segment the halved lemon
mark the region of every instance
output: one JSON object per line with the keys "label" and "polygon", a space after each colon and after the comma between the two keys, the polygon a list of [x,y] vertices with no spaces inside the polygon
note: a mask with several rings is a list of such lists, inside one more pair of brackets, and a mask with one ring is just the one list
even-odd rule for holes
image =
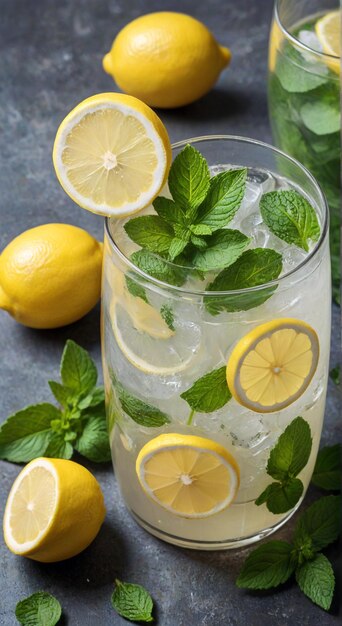
{"label": "halved lemon", "polygon": [[338,74],[340,73],[341,40],[341,9],[327,13],[324,17],[317,21],[315,27],[316,33],[322,46],[324,53],[331,56],[331,58],[326,60],[326,62],[330,69]]}
{"label": "halved lemon", "polygon": [[79,553],[89,545],[98,533],[105,516],[104,499],[99,485],[93,475],[84,467],[72,461],[61,459],[37,458],[24,467],[14,482],[7,500],[4,516],[3,525],[5,542],[12,552],[42,562],[53,562],[69,558]]}
{"label": "halved lemon", "polygon": [[299,319],[281,318],[258,326],[243,337],[234,348],[228,360],[226,373],[228,386],[233,396],[239,403],[256,412],[275,412],[288,406],[299,398],[307,388],[316,370],[319,357],[319,342],[315,329]]}
{"label": "halved lemon", "polygon": [[98,214],[119,217],[126,216],[141,210],[152,202],[166,182],[171,160],[171,148],[167,131],[158,116],[145,104],[132,96],[116,93],[103,93],[91,97],[78,104],[64,119],[57,132],[53,149],[53,161],[58,179],[66,193],[80,206]]}
{"label": "halved lemon", "polygon": [[197,436],[168,433],[159,436],[151,440],[141,449],[136,462],[136,470],[141,486],[148,496],[164,508],[179,516],[190,518],[201,518],[210,516],[221,511],[230,505],[236,496],[239,485],[239,466],[228,450],[215,441]]}

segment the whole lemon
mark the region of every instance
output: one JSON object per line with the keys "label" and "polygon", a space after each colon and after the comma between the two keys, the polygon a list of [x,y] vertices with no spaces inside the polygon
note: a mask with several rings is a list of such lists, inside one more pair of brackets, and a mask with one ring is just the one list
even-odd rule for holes
{"label": "whole lemon", "polygon": [[112,75],[117,84],[123,91],[140,99],[151,106],[165,108],[179,107],[191,103],[206,94],[215,83],[220,73],[230,60],[231,54],[229,49],[219,45],[212,34],[203,23],[185,14],[173,12],[157,12],[142,16],[132,21],[121,30],[114,41],[111,50],[103,59],[103,66],[106,72]]}
{"label": "whole lemon", "polygon": [[92,309],[100,297],[102,258],[102,244],[81,228],[66,224],[53,223],[40,226],[27,230],[10,242],[0,255],[0,308],[4,309],[21,324],[34,328],[54,328],[69,324],[79,319]]}

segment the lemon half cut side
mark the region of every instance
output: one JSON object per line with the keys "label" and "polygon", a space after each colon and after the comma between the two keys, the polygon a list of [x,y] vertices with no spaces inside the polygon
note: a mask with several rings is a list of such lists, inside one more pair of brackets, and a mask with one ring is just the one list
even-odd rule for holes
{"label": "lemon half cut side", "polygon": [[324,53],[330,56],[332,58],[327,59],[326,63],[331,70],[338,74],[340,73],[341,40],[341,22],[342,14],[341,9],[328,13],[316,22],[315,28],[317,36],[322,46]]}
{"label": "lemon half cut side", "polygon": [[53,161],[58,180],[68,195],[80,206],[95,213],[115,217],[127,216],[141,210],[152,202],[166,182],[172,156],[170,142],[167,132],[162,122],[152,109],[135,97],[117,93],[103,93],[91,97],[78,104],[63,120],[56,134],[53,151]]}
{"label": "lemon half cut side", "polygon": [[256,412],[273,412],[281,410],[296,401],[306,390],[316,370],[319,358],[319,342],[317,334],[313,328],[302,320],[289,318],[280,318],[258,326],[248,333],[237,343],[228,360],[226,372],[229,389],[237,402]]}
{"label": "lemon half cut side", "polygon": [[149,497],[165,509],[178,516],[194,519],[208,517],[223,510],[231,504],[237,493],[239,485],[239,466],[228,450],[215,441],[201,437],[174,433],[166,433],[151,440],[141,449],[136,462],[136,471],[143,490]]}

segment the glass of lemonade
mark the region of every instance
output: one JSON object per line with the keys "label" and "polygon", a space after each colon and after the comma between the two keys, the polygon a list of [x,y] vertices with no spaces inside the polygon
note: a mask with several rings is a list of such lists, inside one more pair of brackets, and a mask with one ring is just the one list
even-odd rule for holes
{"label": "glass of lemonade", "polygon": [[341,12],[337,0],[276,0],[273,21],[271,30],[269,52],[269,80],[268,84],[269,112],[275,145],[297,159],[309,169],[321,184],[327,198],[330,209],[331,231],[331,251],[335,298],[339,293],[339,236],[341,184],[341,151],[340,140],[341,122],[340,99],[340,34]]}
{"label": "glass of lemonade", "polygon": [[[250,139],[226,136],[193,138],[173,145],[174,160],[188,144],[201,153],[209,165],[211,190],[230,171],[245,168],[247,177],[243,194],[235,193],[231,182],[229,203],[235,206],[228,224],[215,224],[220,221],[220,201],[217,196],[215,213],[191,233],[192,257],[180,253],[173,262],[166,254],[143,249],[134,234],[138,219],[157,214],[152,205],[137,216],[123,220],[106,219],[102,319],[103,361],[111,448],[115,472],[127,507],[138,523],[152,534],[168,542],[193,549],[227,549],[251,543],[271,533],[285,523],[302,501],[313,471],[322,428],[328,373],[331,295],[327,205],[320,188],[311,174],[299,162],[270,146]],[[279,237],[266,215],[266,202],[299,196],[316,225],[306,249]],[[279,481],[301,484],[296,497],[290,497],[288,506],[269,504],[265,498],[255,502],[270,484]],[[283,444],[293,426],[292,443],[303,462],[274,472],[268,463],[272,449],[280,464],[277,446]],[[210,252],[198,239],[210,235],[208,225],[218,234]],[[299,416],[310,434],[309,443],[294,428]],[[161,193],[171,203],[168,186]],[[163,202],[155,204],[161,216]],[[228,248],[235,259],[226,256]]]}

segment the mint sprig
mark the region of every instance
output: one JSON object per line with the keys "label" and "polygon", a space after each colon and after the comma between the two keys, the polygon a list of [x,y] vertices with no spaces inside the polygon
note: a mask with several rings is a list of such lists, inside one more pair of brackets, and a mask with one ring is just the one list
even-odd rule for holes
{"label": "mint sprig", "polygon": [[193,257],[193,266],[200,271],[204,272],[217,270],[232,265],[241,255],[250,243],[250,238],[246,236],[238,230],[228,229],[221,229],[206,238],[206,248],[195,253]]}
{"label": "mint sprig", "polygon": [[326,490],[337,491],[341,490],[342,484],[342,478],[341,474],[342,464],[342,448],[341,444],[334,444],[336,445],[323,447],[318,453],[312,479],[312,483],[319,488]]}
{"label": "mint sprig", "polygon": [[266,468],[267,474],[278,481],[270,484],[260,495],[254,502],[258,506],[265,504],[270,512],[277,514],[284,513],[293,508],[301,498],[304,490],[303,484],[297,476],[307,464],[311,453],[312,441],[310,426],[303,418],[299,416],[290,423],[279,438],[276,445],[272,448]]}
{"label": "mint sprig", "polygon": [[137,584],[122,582],[116,578],[115,583],[115,588],[111,599],[113,608],[119,615],[132,622],[147,622],[149,623],[155,621],[152,615],[153,607],[153,601],[150,595],[145,588]]}
{"label": "mint sprig", "polygon": [[62,610],[60,603],[56,598],[47,592],[39,591],[22,600],[17,603],[15,611],[15,615],[19,623],[23,626],[56,626],[61,618]]}
{"label": "mint sprig", "polygon": [[231,398],[231,394],[226,381],[226,367],[224,366],[206,374],[194,382],[190,388],[181,394],[181,398],[185,400],[194,411],[210,413],[223,407]]}
{"label": "mint sprig", "polygon": [[246,168],[224,171],[215,176],[210,179],[210,185],[208,194],[202,204],[199,208],[195,223],[209,226],[213,232],[227,225],[233,219],[241,204],[245,191],[247,172]]}
{"label": "mint sprig", "polygon": [[107,433],[104,400],[104,391],[102,387],[96,387],[97,377],[97,369],[88,352],[71,340],[67,340],[62,356],[60,369],[62,382],[49,381],[50,388],[60,405],[60,409],[49,403],[42,403],[27,407],[9,417],[0,427],[0,458],[13,462],[24,463],[41,456],[71,459],[75,449],[91,461],[102,462],[109,461],[111,457]]}

